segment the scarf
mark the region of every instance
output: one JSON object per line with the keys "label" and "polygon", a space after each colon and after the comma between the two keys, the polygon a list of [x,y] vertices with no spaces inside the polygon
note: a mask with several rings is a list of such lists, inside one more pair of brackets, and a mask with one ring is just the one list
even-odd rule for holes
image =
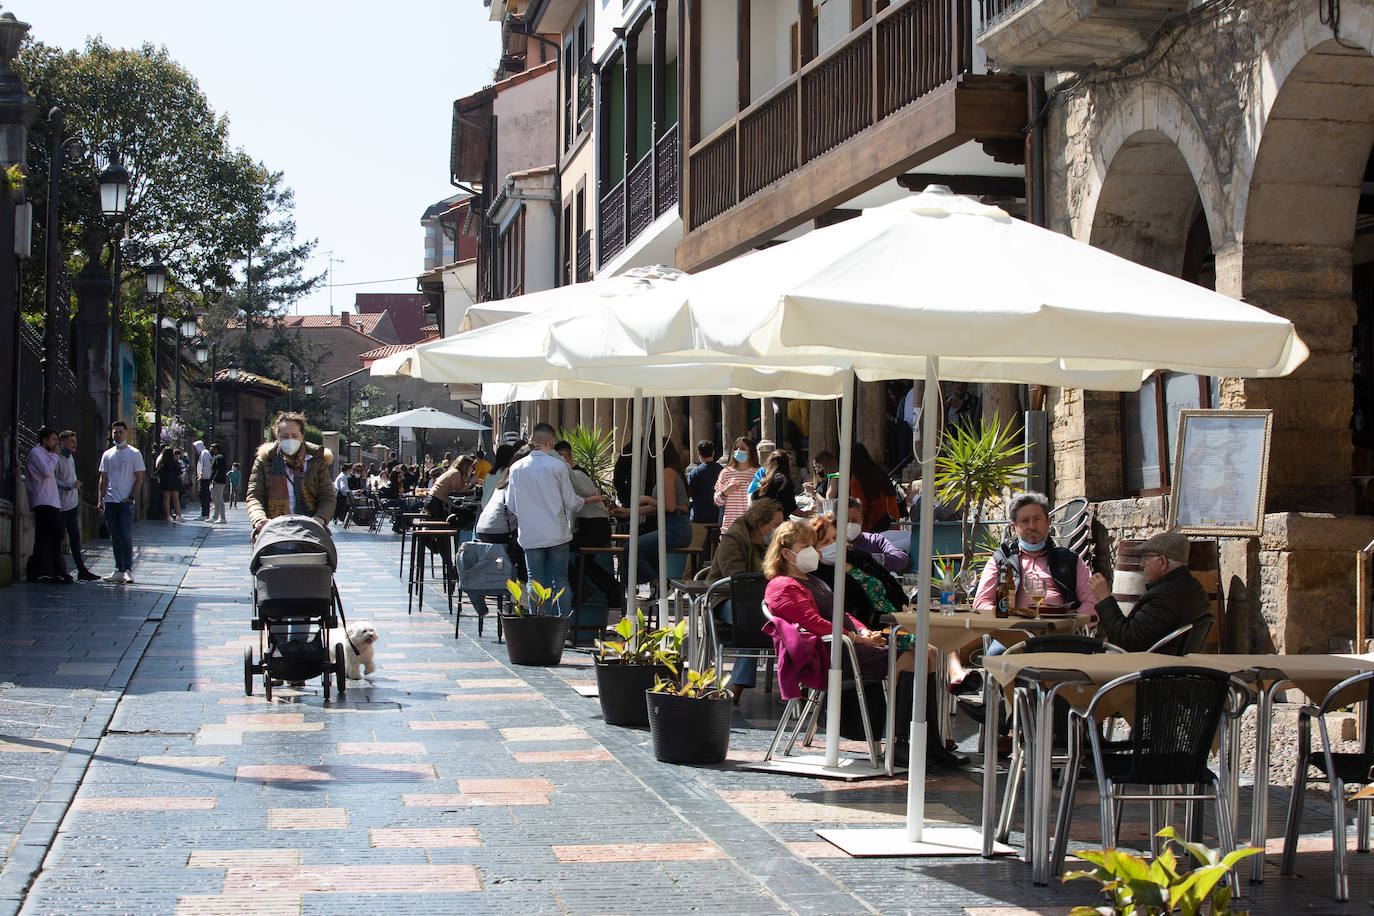
{"label": "scarf", "polygon": [[306,514],[299,511],[302,505],[312,514],[316,505],[312,497],[302,486],[307,449],[303,445],[297,454],[288,458],[278,448],[274,448],[269,471],[268,503],[267,514],[270,519],[291,514],[291,500],[287,494],[290,486],[298,514]]}

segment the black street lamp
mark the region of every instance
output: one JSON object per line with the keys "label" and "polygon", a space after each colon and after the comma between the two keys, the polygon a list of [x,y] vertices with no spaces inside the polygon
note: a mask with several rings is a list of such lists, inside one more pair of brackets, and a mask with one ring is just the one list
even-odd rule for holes
{"label": "black street lamp", "polygon": [[353,399],[352,391],[353,385],[352,378],[347,381],[347,395],[345,415],[346,424],[344,448],[345,450],[345,459],[347,460],[351,457],[349,452],[351,440],[351,414]]}
{"label": "black street lamp", "polygon": [[210,364],[210,407],[209,434],[212,442],[214,438],[215,412],[215,386],[217,371],[217,356],[218,344],[211,344],[202,337],[197,341],[196,350],[196,360],[203,365],[208,360]]}
{"label": "black street lamp", "polygon": [[181,386],[181,359],[183,338],[188,342],[194,338],[197,330],[197,321],[193,314],[186,313],[176,325],[176,363],[175,386],[175,410],[178,421],[184,423],[181,410],[180,396]]}
{"label": "black street lamp", "polygon": [[126,219],[130,181],[129,174],[119,161],[117,152],[112,151],[109,163],[98,179],[102,214],[114,222],[112,237],[113,252],[112,263],[112,278],[113,282],[111,311],[109,383],[109,422],[113,423],[119,416],[120,387],[119,370],[120,310],[121,306],[120,283],[122,266],[121,255],[121,243]]}
{"label": "black street lamp", "polygon": [[312,379],[308,376],[307,376],[304,383],[303,389],[304,393],[307,397],[311,397],[314,395],[315,387]]}
{"label": "black street lamp", "polygon": [[162,425],[162,403],[161,398],[162,370],[162,353],[160,344],[163,327],[163,314],[162,297],[167,287],[168,277],[167,268],[158,260],[145,268],[145,277],[147,292],[155,300],[156,314],[153,338],[154,362],[154,433],[150,456],[155,459],[161,445]]}
{"label": "black street lamp", "polygon": [[[65,362],[67,358],[62,342],[67,336],[68,322],[66,309],[58,309],[59,232],[45,232],[46,239],[45,248],[44,300],[43,417],[50,426],[60,426],[57,416],[58,367],[60,361]],[[65,161],[68,156],[80,155],[81,145],[77,137],[62,138],[65,131],[65,119],[62,109],[55,107],[49,111],[50,152],[46,227],[60,225],[60,183],[65,170]]]}

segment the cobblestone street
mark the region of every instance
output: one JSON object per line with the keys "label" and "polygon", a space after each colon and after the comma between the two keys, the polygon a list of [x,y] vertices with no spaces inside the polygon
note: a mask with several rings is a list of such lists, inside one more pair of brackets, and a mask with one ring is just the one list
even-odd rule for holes
{"label": "cobblestone street", "polygon": [[[9,626],[0,641],[0,780],[0,827],[8,849],[0,884],[1,913],[276,914],[486,913],[581,914],[1063,914],[1074,903],[1096,903],[1093,888],[1081,882],[1037,888],[1020,859],[852,859],[815,836],[816,827],[900,823],[907,793],[904,779],[845,784],[742,770],[737,764],[761,758],[782,704],[754,690],[736,715],[729,762],[717,768],[679,767],[655,762],[646,731],[604,726],[598,704],[572,688],[594,682],[587,653],[569,650],[558,669],[510,667],[492,626],[478,638],[475,618],[465,617],[459,639],[438,601],[408,617],[395,535],[340,530],[338,583],[350,621],[372,620],[380,632],[377,674],[324,704],[318,679],[301,690],[243,696],[243,647],[251,644],[247,525],[241,507],[227,525],[138,523],[135,586],[13,586],[3,592]],[[1330,899],[1329,829],[1313,799],[1299,879],[1279,879],[1274,855],[1264,885],[1241,884],[1254,914],[1367,912],[1372,893],[1370,858],[1352,857],[1350,905]],[[928,783],[931,818],[977,821],[979,775],[937,771]],[[1074,837],[1096,844],[1096,800],[1085,785]],[[1147,830],[1128,810],[1122,844],[1138,846]],[[95,570],[109,571],[108,542],[95,542]],[[1277,793],[1270,836],[1280,834],[1284,799]]]}

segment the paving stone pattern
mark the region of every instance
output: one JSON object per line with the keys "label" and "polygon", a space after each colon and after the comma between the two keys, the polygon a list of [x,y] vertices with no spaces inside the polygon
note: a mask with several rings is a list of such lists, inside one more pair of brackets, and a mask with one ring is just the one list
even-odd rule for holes
{"label": "paving stone pattern", "polygon": [[[1016,859],[853,859],[816,837],[817,827],[899,824],[907,789],[903,778],[845,784],[744,770],[740,765],[761,758],[782,704],[754,690],[736,715],[730,760],[720,767],[678,767],[654,761],[647,731],[605,726],[596,703],[573,688],[593,681],[587,654],[570,650],[558,669],[510,667],[491,626],[480,639],[470,616],[456,641],[442,601],[407,616],[405,584],[396,578],[399,542],[393,535],[339,530],[339,586],[350,620],[372,619],[381,633],[376,674],[325,704],[318,680],[297,689],[244,697],[242,652],[259,639],[252,629],[246,521],[240,508],[224,526],[138,524],[138,586],[14,586],[3,593],[11,609],[0,698],[0,825],[9,849],[0,880],[0,914],[370,914],[393,913],[612,914],[973,914],[989,916],[1066,912],[1072,904],[1096,902],[1088,885],[1034,887],[1026,864]],[[1352,858],[1352,905],[1338,906],[1329,898],[1329,826],[1313,804],[1299,878],[1243,886],[1251,912],[1365,912],[1371,897],[1369,857]],[[928,783],[930,816],[970,822],[978,817],[978,776],[935,772]],[[1096,845],[1095,796],[1084,786],[1073,836]],[[1147,827],[1128,813],[1122,843],[1141,844]],[[1282,797],[1275,795],[1275,836],[1282,818]]]}

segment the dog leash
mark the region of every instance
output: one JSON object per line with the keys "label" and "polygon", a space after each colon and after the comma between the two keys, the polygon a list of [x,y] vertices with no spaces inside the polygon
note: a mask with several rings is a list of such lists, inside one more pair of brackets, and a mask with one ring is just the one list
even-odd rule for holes
{"label": "dog leash", "polygon": [[340,625],[346,640],[352,649],[355,655],[360,655],[361,651],[348,633],[346,619],[337,587],[331,580],[331,588],[337,612],[340,619]]}

